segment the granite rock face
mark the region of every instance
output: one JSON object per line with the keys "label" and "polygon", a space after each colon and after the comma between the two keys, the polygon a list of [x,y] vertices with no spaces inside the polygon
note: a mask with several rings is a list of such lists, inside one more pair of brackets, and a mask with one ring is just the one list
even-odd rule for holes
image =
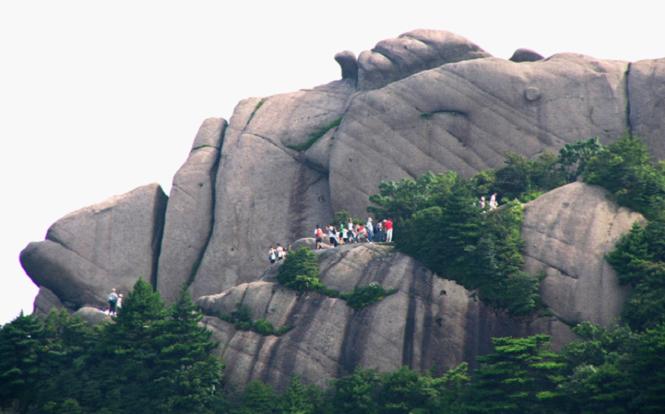
{"label": "granite rock face", "polygon": [[[490,337],[548,332],[556,335],[555,341],[568,341],[572,337],[569,328],[554,318],[516,319],[483,305],[473,293],[452,281],[439,278],[410,257],[394,252],[391,247],[365,244],[319,251],[321,278],[328,287],[345,291],[377,281],[386,289],[397,288],[398,292],[362,310],[352,310],[343,300],[331,298],[315,293],[298,294],[280,286],[270,279],[242,284],[218,294],[199,298],[198,303],[207,315],[205,322],[220,343],[218,352],[226,362],[227,377],[234,385],[241,386],[251,380],[258,379],[280,386],[287,383],[292,375],[300,375],[304,380],[324,386],[332,378],[352,372],[357,367],[374,368],[381,371],[391,371],[405,365],[415,369],[426,370],[435,367],[440,371],[453,367],[463,361],[474,363],[476,355],[490,351]],[[265,319],[276,327],[291,326],[291,330],[280,336],[262,336],[254,332],[237,330],[233,325],[220,319],[220,315],[229,315],[240,304],[249,308],[254,319]]]}
{"label": "granite rock face", "polygon": [[65,307],[63,303],[60,300],[57,295],[47,288],[43,287],[40,287],[37,295],[35,298],[33,306],[33,313],[37,315],[45,316],[49,314],[51,310],[64,309]]}
{"label": "granite rock face", "polygon": [[496,58],[477,59],[448,64],[416,74],[378,89],[355,95],[336,134],[329,161],[329,176],[333,210],[346,209],[354,215],[363,215],[368,204],[368,195],[375,193],[379,182],[417,176],[427,171],[455,170],[469,177],[480,170],[502,166],[507,151],[533,156],[547,150],[555,151],[569,143],[595,136],[605,143],[611,142],[626,131],[626,62],[602,61],[579,55],[563,54],[538,62],[516,63]]}
{"label": "granite rock face", "polygon": [[44,241],[29,244],[21,253],[20,260],[27,273],[38,286],[50,289],[68,308],[75,309],[84,305],[105,306],[107,293],[113,288],[123,292],[129,291],[140,277],[152,282],[155,278],[166,204],[166,196],[158,185],[154,184],[138,188],[128,193],[113,197],[101,203],[74,212],[64,217],[51,226]]}
{"label": "granite rock face", "polygon": [[226,120],[219,118],[209,118],[201,125],[187,160],[174,177],[166,213],[164,232],[161,242],[162,247],[159,259],[158,276],[156,281],[157,289],[164,300],[174,302],[183,288],[187,287],[197,269],[210,237],[213,224],[213,213],[215,202],[215,179],[221,151],[223,135],[226,127]]}
{"label": "granite rock face", "polygon": [[665,58],[655,60],[643,60],[630,64],[628,75],[629,105],[627,109],[631,132],[646,140],[653,154],[660,159],[665,159]]}
{"label": "granite rock face", "polygon": [[[494,336],[521,335],[544,331],[570,334],[569,329],[555,318],[513,319],[482,304],[474,293],[451,281],[440,278],[409,257],[393,251],[391,247],[365,244],[319,251],[321,278],[328,287],[344,291],[375,282],[388,289],[397,288],[398,292],[362,310],[352,310],[343,300],[331,298],[315,293],[297,294],[278,285],[269,279],[242,284],[216,295],[202,297],[197,301],[207,315],[206,322],[220,343],[218,351],[226,362],[226,373],[234,385],[241,386],[255,378],[280,386],[287,383],[292,375],[299,375],[305,380],[323,386],[334,377],[352,372],[357,367],[374,368],[381,371],[392,371],[404,365],[420,370],[427,370],[433,367],[440,371],[453,367],[463,361],[473,362],[476,356],[491,350],[490,339]],[[241,331],[216,316],[229,315],[239,304],[248,307],[254,319],[265,319],[276,327],[291,326],[291,330],[280,336],[263,336],[250,331]]]}
{"label": "granite rock face", "polygon": [[[276,384],[294,372],[318,383],[362,365],[387,370],[405,364],[416,368],[449,367],[487,350],[490,336],[549,332],[558,347],[572,338],[567,324],[588,319],[605,325],[617,317],[625,294],[603,257],[623,231],[641,217],[608,202],[600,189],[575,183],[542,196],[527,206],[523,233],[527,244],[526,270],[546,272],[541,296],[556,317],[517,321],[487,308],[462,287],[434,276],[411,259],[379,246],[363,246],[319,253],[324,283],[344,291],[375,280],[400,292],[362,311],[352,311],[343,301],[312,294],[297,296],[273,284],[277,266],[267,267],[267,250],[275,243],[309,245],[314,228],[331,222],[334,212],[343,209],[362,217],[380,182],[418,176],[424,172],[454,170],[465,176],[502,165],[507,151],[531,157],[595,135],[609,144],[627,131],[643,137],[657,158],[665,158],[665,59],[627,63],[567,53],[544,58],[533,51],[519,50],[508,60],[492,57],[472,42],[446,31],[416,30],[378,43],[372,50],[355,55],[347,50],[334,56],[342,69],[342,79],[314,88],[262,98],[247,98],[238,104],[228,124],[218,117],[204,121],[187,160],[174,177],[170,200],[153,184],[71,214],[54,223],[43,242],[30,243],[21,254],[21,264],[40,289],[34,311],[42,313],[54,308],[104,307],[109,289],[129,290],[139,276],[149,280],[169,302],[175,299],[185,285],[209,315],[206,321],[222,344],[230,380],[241,385],[251,378],[262,378]],[[291,324],[294,329],[279,337],[239,331],[213,315],[230,311],[240,301],[251,308],[255,318],[266,318],[276,326]]]}
{"label": "granite rock face", "polygon": [[214,221],[211,238],[191,287],[193,297],[217,293],[232,286],[255,279],[263,271],[269,247],[278,243],[286,244],[312,232],[316,224],[324,224],[332,219],[328,174],[319,164],[308,160],[306,147],[312,138],[332,132],[333,126],[328,131],[322,130],[341,118],[353,88],[348,81],[338,81],[318,88],[270,97],[262,100],[252,99],[242,101],[236,109],[225,134],[221,158],[216,178]]}
{"label": "granite rock face", "polygon": [[615,272],[603,257],[613,249],[620,236],[628,232],[633,223],[645,221],[640,214],[618,206],[607,198],[607,192],[599,187],[577,182],[558,188],[525,205],[525,215],[522,234],[525,241],[525,269],[531,273],[544,272],[546,276],[541,286],[541,296],[544,302],[557,317],[569,324],[587,321],[606,326],[618,320],[622,306],[628,293],[628,288],[620,286]]}
{"label": "granite rock face", "polygon": [[362,90],[378,89],[394,81],[401,79],[418,72],[445,64],[471,59],[484,58],[492,56],[475,44],[462,37],[450,32],[434,30],[424,30],[420,29],[405,33],[396,38],[384,40],[376,44],[372,50],[362,52],[358,58],[358,88]]}

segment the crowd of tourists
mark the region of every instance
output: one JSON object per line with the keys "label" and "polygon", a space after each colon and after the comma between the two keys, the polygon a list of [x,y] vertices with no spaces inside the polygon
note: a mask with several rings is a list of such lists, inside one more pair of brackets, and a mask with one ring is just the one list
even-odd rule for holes
{"label": "crowd of tourists", "polygon": [[342,223],[337,227],[331,224],[328,225],[323,228],[319,225],[316,226],[314,233],[316,244],[315,248],[318,249],[326,247],[336,247],[340,245],[365,242],[392,242],[393,228],[393,221],[389,218],[375,222],[369,217],[366,223],[355,223],[351,220],[346,224]]}

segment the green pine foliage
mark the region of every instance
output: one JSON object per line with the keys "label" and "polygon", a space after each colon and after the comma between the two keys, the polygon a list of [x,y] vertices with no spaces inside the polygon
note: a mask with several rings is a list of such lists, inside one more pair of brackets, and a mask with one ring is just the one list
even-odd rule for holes
{"label": "green pine foliage", "polygon": [[[342,292],[327,287],[319,280],[319,268],[316,254],[304,247],[288,254],[284,262],[279,268],[277,278],[278,282],[284,286],[299,292],[314,291],[326,296],[343,299],[353,310],[360,310],[397,292],[396,289],[385,290],[380,284],[373,282],[366,286],[358,286],[351,292]],[[235,324],[240,329],[257,331],[262,334],[267,334],[260,332],[279,332],[284,333],[291,328],[269,329],[267,321],[253,321],[248,309],[244,308],[241,316],[238,309],[230,316],[222,315],[222,318]],[[257,323],[265,327],[257,327]]]}
{"label": "green pine foliage", "polygon": [[536,335],[525,338],[493,338],[494,352],[478,358],[479,366],[475,373],[474,381],[470,390],[468,413],[557,413],[562,397],[557,387],[562,378],[564,363],[559,355],[549,350],[549,338],[545,335]]}
{"label": "green pine foliage", "polygon": [[[445,183],[445,196],[438,195],[429,197],[422,194],[417,197],[428,202],[411,204],[425,207],[402,219],[401,231],[395,242],[398,249],[417,258],[439,275],[457,281],[469,289],[478,289],[481,298],[488,303],[517,315],[527,314],[538,306],[539,277],[526,274],[521,269],[523,264],[522,251],[521,226],[523,214],[521,204],[516,201],[507,202],[501,209],[490,211],[479,207],[477,192],[478,186],[487,184],[490,177],[474,180],[466,180],[451,173],[446,173],[440,181],[429,175],[424,182]],[[400,202],[390,198],[389,194],[383,194],[383,203],[394,211],[399,209],[392,204]],[[385,188],[403,187],[401,183]],[[414,211],[411,207],[400,211]],[[418,192],[424,186],[416,186]]]}
{"label": "green pine foliage", "polygon": [[392,289],[386,290],[380,284],[373,282],[365,286],[354,287],[353,292],[343,293],[339,296],[346,301],[347,305],[355,310],[360,310],[374,303],[376,303],[382,300],[387,296],[391,295],[397,292],[397,289]]}
{"label": "green pine foliage", "polygon": [[253,320],[251,310],[247,305],[237,304],[235,310],[230,314],[219,314],[219,318],[235,325],[236,329],[248,331],[253,331],[264,336],[272,335],[276,336],[280,336],[288,332],[292,327],[286,325],[276,329],[272,323],[264,319]]}
{"label": "green pine foliage", "polygon": [[0,333],[0,385],[0,407],[10,407],[17,403],[19,412],[25,412],[34,400],[42,378],[46,374],[42,370],[42,357],[44,353],[44,327],[42,322],[33,315],[26,316],[22,314],[12,322],[4,326]]}
{"label": "green pine foliage", "polygon": [[310,249],[304,247],[289,253],[278,271],[277,279],[279,283],[286,287],[300,292],[318,289],[323,286],[319,278],[319,269],[317,257]]}
{"label": "green pine foliage", "polygon": [[217,402],[221,376],[221,361],[210,353],[215,345],[208,330],[199,324],[201,315],[188,296],[182,296],[174,306],[168,308],[146,282],[139,280],[127,297],[114,322],[92,327],[85,322],[64,312],[54,312],[44,319],[31,316],[21,316],[0,329],[0,393],[2,406],[17,406],[20,413],[193,413],[208,413]]}
{"label": "green pine foliage", "polygon": [[655,162],[651,156],[645,143],[637,137],[625,136],[614,143],[600,150],[587,161],[583,177],[585,182],[602,186],[609,190],[619,204],[640,212],[650,219],[662,218],[665,199],[665,164]]}

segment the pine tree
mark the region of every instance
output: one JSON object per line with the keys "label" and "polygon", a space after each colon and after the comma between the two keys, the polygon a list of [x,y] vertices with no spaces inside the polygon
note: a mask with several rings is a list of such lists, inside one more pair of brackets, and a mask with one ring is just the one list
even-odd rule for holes
{"label": "pine tree", "polygon": [[160,355],[162,342],[160,338],[163,333],[168,313],[158,294],[144,281],[140,279],[125,299],[114,324],[108,325],[104,332],[98,358],[99,364],[95,369],[96,379],[100,384],[104,394],[99,407],[114,412],[136,412],[139,406],[143,414],[158,413],[166,396],[161,393],[160,384],[155,381],[158,373],[161,369]]}
{"label": "pine tree", "polygon": [[42,375],[41,366],[43,350],[44,330],[43,322],[33,315],[24,316],[23,313],[10,323],[3,326],[0,332],[0,405],[6,407],[17,403],[19,412],[25,413],[34,400]]}
{"label": "pine tree", "polygon": [[469,413],[480,413],[504,414],[513,413],[530,413],[539,414],[558,413],[557,405],[560,398],[557,388],[558,383],[562,380],[561,375],[564,365],[559,356],[547,349],[549,338],[545,335],[536,335],[525,338],[493,338],[494,352],[478,358],[480,365],[475,374],[469,397]]}
{"label": "pine tree", "polygon": [[162,408],[165,412],[174,413],[203,413],[211,406],[215,399],[215,395],[221,379],[222,367],[221,360],[210,353],[217,346],[211,339],[212,333],[199,323],[202,318],[200,311],[195,306],[187,292],[183,291],[177,302],[173,305],[170,311],[170,317],[164,327],[163,334],[159,337],[160,357],[160,371],[156,374],[155,382],[167,397]]}

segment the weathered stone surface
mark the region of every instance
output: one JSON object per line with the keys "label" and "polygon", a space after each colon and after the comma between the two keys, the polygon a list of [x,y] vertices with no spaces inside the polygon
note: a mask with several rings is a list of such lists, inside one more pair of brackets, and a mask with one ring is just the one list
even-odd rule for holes
{"label": "weathered stone surface", "polygon": [[337,132],[330,152],[329,175],[333,211],[345,209],[355,215],[364,215],[368,202],[368,195],[376,192],[380,181],[419,175],[427,171],[455,170],[467,176],[480,170],[501,166],[507,151],[533,156],[545,150],[557,150],[567,143],[594,136],[607,143],[619,137],[627,129],[625,76],[627,62],[603,61],[580,55],[560,54],[543,61],[518,63],[496,58],[477,59],[448,64],[410,76],[379,89],[355,95]]}
{"label": "weathered stone surface", "polygon": [[[305,247],[305,248],[314,249],[316,245],[315,238],[311,237],[306,237],[308,238],[302,238],[295,241],[291,246],[291,250],[297,250],[297,249]],[[313,229],[312,232],[314,231]]]}
{"label": "weathered stone surface", "polygon": [[657,59],[655,60],[644,60],[633,63],[629,66],[628,79],[629,103],[628,112],[631,132],[645,139],[653,154],[659,159],[665,159],[665,59]]}
{"label": "weathered stone surface", "polygon": [[477,45],[458,35],[444,31],[419,29],[402,34],[397,38],[380,41],[371,51],[363,51],[358,58],[358,88],[362,90],[376,89],[418,72],[445,64],[465,60],[489,57],[491,56]]}
{"label": "weathered stone surface", "polygon": [[202,124],[196,137],[188,159],[174,177],[167,210],[158,269],[157,288],[163,299],[169,302],[174,302],[183,288],[187,286],[193,277],[201,260],[212,231],[215,199],[215,180],[226,121],[220,118],[209,118]]}
{"label": "weathered stone surface", "polygon": [[74,316],[78,316],[87,322],[92,325],[96,325],[105,322],[109,322],[113,319],[104,311],[94,307],[85,306],[80,308],[75,312],[74,311]]}
{"label": "weathered stone surface", "polygon": [[56,310],[65,308],[65,307],[60,300],[57,295],[50,290],[44,287],[40,287],[37,295],[35,298],[33,306],[33,313],[37,315],[44,316],[49,314],[51,310]]}
{"label": "weathered stone surface", "polygon": [[354,84],[355,84],[358,74],[358,66],[356,57],[354,53],[350,51],[343,51],[338,53],[334,57],[335,61],[340,65],[342,72],[342,79],[348,79],[353,80]]}
{"label": "weathered stone surface", "polygon": [[[239,285],[220,294],[202,297],[197,302],[209,316],[206,320],[220,343],[218,351],[226,362],[227,378],[235,385],[242,385],[253,379],[260,379],[283,387],[292,375],[298,375],[308,382],[324,385],[332,378],[350,372],[358,366],[387,371],[406,365],[419,370],[445,370],[465,360],[473,362],[477,354],[489,351],[491,336],[524,335],[550,326],[546,320],[540,320],[531,327],[531,321],[514,320],[483,305],[475,295],[454,282],[438,278],[414,260],[394,251],[388,246],[363,244],[319,251],[321,278],[328,287],[345,291],[374,282],[381,283],[386,289],[397,288],[398,292],[360,311],[349,308],[343,300],[326,297],[315,293],[297,294],[271,282],[259,281]],[[276,327],[291,326],[292,330],[281,336],[262,336],[252,332],[238,331],[230,324],[213,316],[232,312],[239,303],[248,307],[254,319],[266,319]]]}
{"label": "weathered stone surface", "polygon": [[53,291],[64,302],[70,303],[75,308],[87,305],[103,306],[108,292],[113,288],[128,292],[140,276],[151,282],[154,278],[166,204],[166,196],[158,185],[154,184],[138,188],[128,193],[113,197],[101,203],[74,212],[57,221],[48,231],[45,241],[29,244],[21,253],[20,259],[23,267],[34,282]]}
{"label": "weathered stone surface", "polygon": [[525,242],[525,266],[528,272],[545,272],[546,277],[541,286],[541,298],[557,317],[571,324],[587,321],[607,326],[619,318],[622,306],[628,292],[626,287],[621,287],[614,271],[604,258],[613,247],[621,235],[629,231],[634,222],[643,220],[641,215],[616,205],[607,198],[607,192],[601,188],[576,182],[551,191],[526,205],[522,232]]}
{"label": "weathered stone surface", "polygon": [[517,63],[524,62],[533,62],[538,61],[544,59],[544,57],[538,53],[530,49],[523,48],[519,48],[512,55],[509,60]]}
{"label": "weathered stone surface", "polygon": [[225,134],[223,149],[216,179],[216,191],[213,233],[190,289],[194,297],[216,293],[246,281],[254,280],[264,268],[269,247],[279,242],[285,245],[312,232],[315,225],[327,222],[332,218],[327,172],[308,160],[304,154],[288,147],[306,143],[314,133],[342,116],[347,100],[354,89],[346,82],[339,81],[313,89],[261,99],[243,100],[236,109]]}

